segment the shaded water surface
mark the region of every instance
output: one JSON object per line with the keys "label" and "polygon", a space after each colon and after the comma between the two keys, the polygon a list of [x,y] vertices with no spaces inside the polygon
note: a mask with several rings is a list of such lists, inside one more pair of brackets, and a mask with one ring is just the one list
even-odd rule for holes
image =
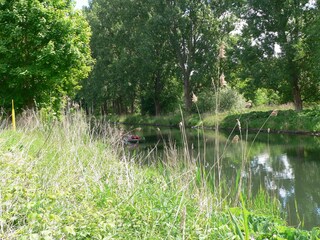
{"label": "shaded water surface", "polygon": [[[218,150],[222,162],[221,175],[225,180],[225,184],[230,184],[227,188],[235,188],[235,176],[240,173],[242,159],[247,158],[247,163],[245,169],[241,174],[252,195],[256,194],[260,188],[267,190],[272,196],[276,196],[280,201],[283,211],[287,217],[288,224],[294,226],[300,226],[307,229],[320,225],[320,137],[267,134],[251,135],[241,137],[239,133],[227,134],[229,133],[221,133],[216,137],[215,131],[205,130],[204,136],[200,134],[197,129],[187,129],[186,131],[188,145],[191,153],[190,154],[194,159],[205,158],[209,170],[213,164]],[[145,142],[136,146],[132,146],[133,148],[137,147],[138,152],[146,154],[157,144],[156,151],[152,152],[153,159],[156,153],[159,158],[164,158],[163,149],[163,143],[173,142],[178,150],[184,146],[182,135],[179,129],[161,129],[150,127],[142,127],[142,131],[136,133],[145,137]],[[239,136],[239,141],[231,141],[236,134]],[[204,140],[206,143],[204,149]],[[205,156],[203,153],[205,148]]]}

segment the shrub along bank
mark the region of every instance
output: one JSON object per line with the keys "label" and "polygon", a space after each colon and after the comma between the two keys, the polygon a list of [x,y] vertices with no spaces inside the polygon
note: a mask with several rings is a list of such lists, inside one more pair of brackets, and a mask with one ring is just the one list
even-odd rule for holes
{"label": "shrub along bank", "polygon": [[182,120],[184,119],[186,126],[192,127],[197,126],[203,126],[207,128],[214,128],[217,123],[221,129],[233,129],[237,124],[237,119],[239,120],[243,128],[249,130],[276,133],[286,133],[311,134],[320,135],[320,109],[316,108],[303,110],[304,111],[297,112],[291,109],[280,109],[278,111],[276,106],[273,110],[269,107],[264,109],[253,109],[241,112],[224,112],[216,115],[211,113],[186,115],[182,117],[180,113],[169,115],[156,117],[152,116],[143,116],[137,115],[117,116],[109,117],[108,119],[113,122],[118,122],[136,125],[142,124],[160,126],[168,126],[177,127]]}
{"label": "shrub along bank", "polygon": [[7,129],[0,130],[0,239],[320,239],[320,230],[305,231],[286,226],[279,216],[278,205],[262,193],[255,199],[238,203],[231,209],[227,201],[219,197],[203,178],[204,174],[196,164],[178,158],[178,154],[171,151],[169,159],[147,166],[139,164],[142,160],[123,145],[118,131],[108,126],[101,126],[94,135],[81,115],[76,114],[59,122],[44,124],[38,119],[26,122],[19,121],[17,133]]}

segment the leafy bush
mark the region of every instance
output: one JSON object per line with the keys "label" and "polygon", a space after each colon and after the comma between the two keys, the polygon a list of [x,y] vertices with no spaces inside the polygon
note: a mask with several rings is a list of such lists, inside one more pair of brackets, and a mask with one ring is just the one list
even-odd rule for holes
{"label": "leafy bush", "polygon": [[[236,90],[229,87],[227,87],[222,89],[218,92],[220,101],[219,107],[219,111],[223,111],[221,112],[244,108],[245,104],[245,98],[238,92]],[[199,92],[197,105],[200,112],[201,113],[208,112],[212,112],[215,110],[216,106],[216,95],[213,91],[207,90],[200,93]],[[196,110],[196,106],[194,106],[194,110]]]}
{"label": "leafy bush", "polygon": [[278,94],[278,93],[270,89],[260,88],[255,92],[254,104],[258,106],[261,105],[268,105],[279,104],[280,102],[280,98]]}
{"label": "leafy bush", "polygon": [[225,88],[221,90],[220,95],[220,111],[227,111],[231,110],[244,108],[245,104],[245,98],[240,93],[235,90],[231,88]]}

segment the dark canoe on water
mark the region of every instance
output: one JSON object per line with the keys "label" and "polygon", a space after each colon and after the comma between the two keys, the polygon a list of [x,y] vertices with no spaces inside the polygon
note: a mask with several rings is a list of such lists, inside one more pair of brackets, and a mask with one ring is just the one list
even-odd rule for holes
{"label": "dark canoe on water", "polygon": [[124,142],[127,143],[133,143],[133,144],[141,142],[144,140],[142,137],[135,135],[127,135],[123,137]]}

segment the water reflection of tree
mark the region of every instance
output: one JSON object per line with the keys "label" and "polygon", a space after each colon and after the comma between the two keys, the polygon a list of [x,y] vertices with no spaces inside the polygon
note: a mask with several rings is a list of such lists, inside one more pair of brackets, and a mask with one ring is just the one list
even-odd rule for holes
{"label": "water reflection of tree", "polygon": [[320,166],[317,155],[320,154],[310,146],[305,146],[298,144],[296,145],[286,145],[285,147],[273,146],[266,151],[259,154],[254,154],[251,163],[254,181],[257,187],[254,188],[255,192],[258,187],[262,185],[270,192],[276,193],[281,201],[282,207],[286,209],[288,214],[288,220],[289,224],[296,225],[303,221],[306,229],[320,224],[320,187],[318,184]]}
{"label": "water reflection of tree", "polygon": [[[319,213],[320,205],[320,199],[319,170],[319,165],[318,158],[312,158],[310,152],[306,151],[303,156],[304,158],[296,158],[292,165],[294,169],[296,177],[295,178],[295,199],[297,203],[297,211],[302,222],[303,219],[306,229],[320,224],[320,211]],[[292,219],[290,219],[293,223],[298,220],[298,216],[292,216]],[[293,212],[295,210],[295,206],[293,201],[290,206]]]}
{"label": "water reflection of tree", "polygon": [[[258,192],[261,186],[271,193],[278,197],[281,202],[283,208],[287,210],[288,220],[289,224],[296,225],[303,220],[305,228],[310,228],[320,224],[320,195],[319,174],[320,170],[319,153],[320,149],[319,147],[320,139],[308,136],[272,135],[261,134],[256,139],[252,147],[250,147],[253,137],[248,135],[247,150],[250,149],[247,156],[249,161],[243,176],[247,182],[247,186],[251,183],[250,189],[254,197]],[[224,164],[224,174],[227,179],[226,181],[229,187],[235,186],[235,177],[240,168],[241,164],[242,149],[239,144],[231,144],[224,156],[223,162]],[[263,161],[259,162],[259,158]],[[209,150],[214,152],[214,149]],[[264,160],[260,157],[266,158]]]}

